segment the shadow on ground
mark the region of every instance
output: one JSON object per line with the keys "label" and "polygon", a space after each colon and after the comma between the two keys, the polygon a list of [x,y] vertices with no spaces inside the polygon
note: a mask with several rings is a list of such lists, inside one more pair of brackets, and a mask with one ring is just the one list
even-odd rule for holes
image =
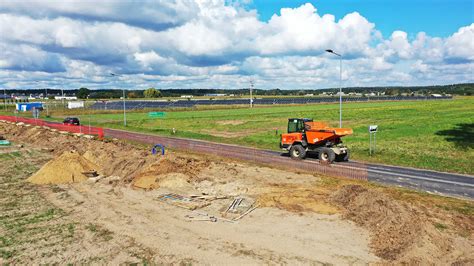
{"label": "shadow on ground", "polygon": [[438,131],[434,134],[441,136],[445,136],[445,139],[450,142],[454,142],[454,144],[458,146],[465,147],[474,148],[474,123],[460,123],[462,124],[457,124],[453,129],[443,130]]}

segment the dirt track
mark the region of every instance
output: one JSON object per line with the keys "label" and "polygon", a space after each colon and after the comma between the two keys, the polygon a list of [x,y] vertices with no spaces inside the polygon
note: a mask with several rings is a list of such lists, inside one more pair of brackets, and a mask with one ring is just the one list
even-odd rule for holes
{"label": "dirt track", "polygon": [[[17,252],[5,262],[22,263],[33,257],[35,263],[72,262],[91,262],[97,260],[110,263],[147,261],[169,263],[220,263],[245,264],[266,263],[317,264],[327,263],[342,264],[364,264],[372,262],[430,262],[435,263],[472,262],[473,239],[472,234],[474,224],[472,215],[446,211],[433,205],[447,206],[442,200],[412,196],[416,201],[396,200],[391,196],[404,194],[384,193],[382,188],[372,188],[358,182],[290,172],[195,155],[171,153],[162,158],[150,155],[149,149],[118,142],[104,142],[63,135],[47,130],[0,124],[1,131],[7,138],[26,146],[16,151],[22,155],[14,158],[15,164],[27,163],[40,167],[48,160],[71,150],[75,150],[86,159],[100,166],[97,170],[106,177],[99,181],[40,186],[27,185],[24,179],[35,171],[20,173],[15,177],[23,194],[38,191],[45,202],[64,212],[62,220],[79,222],[72,239],[78,239],[73,249],[62,251],[61,256],[37,257]],[[237,223],[197,221],[185,216],[199,216],[195,212],[162,203],[156,198],[164,192],[173,192],[185,195],[199,194],[228,196],[198,210],[218,216],[236,195],[257,201],[259,207]],[[34,246],[35,255],[42,252],[43,246]],[[11,234],[10,229],[0,226],[0,232]],[[472,202],[456,202],[460,206],[472,206]],[[101,249],[93,241],[100,236]],[[3,203],[9,200],[7,195],[2,201],[2,210],[6,210]],[[11,251],[11,246],[4,246],[1,250]],[[45,224],[59,222],[54,218]],[[103,257],[97,254],[96,249],[101,250]],[[31,160],[31,152],[37,160]],[[149,189],[139,189],[143,185]],[[119,255],[115,261],[114,254]]]}

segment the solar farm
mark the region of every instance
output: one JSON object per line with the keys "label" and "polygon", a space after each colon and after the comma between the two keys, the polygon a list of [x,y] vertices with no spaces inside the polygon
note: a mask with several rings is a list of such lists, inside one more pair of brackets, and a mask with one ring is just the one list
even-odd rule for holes
{"label": "solar farm", "polygon": [[[90,108],[98,110],[108,110],[133,109],[138,110],[143,109],[176,108],[188,108],[196,106],[237,105],[247,105],[250,103],[250,99],[229,99],[225,100],[221,99],[217,99],[213,100],[139,100],[125,101],[125,107],[123,101],[105,101],[107,100],[95,102]],[[253,99],[253,104],[258,105],[275,105],[298,104],[336,103],[339,102],[339,97],[301,97],[297,98],[261,98]],[[453,96],[442,96],[438,97],[426,96],[400,96],[396,97],[380,96],[374,96],[370,97],[343,97],[342,102],[358,102],[381,101],[392,101],[415,100],[428,100],[451,99]]]}

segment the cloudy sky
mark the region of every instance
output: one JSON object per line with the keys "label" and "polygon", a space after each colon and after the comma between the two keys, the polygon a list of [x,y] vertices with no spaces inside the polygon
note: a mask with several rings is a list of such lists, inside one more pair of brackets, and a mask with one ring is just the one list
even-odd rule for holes
{"label": "cloudy sky", "polygon": [[337,56],[324,52],[328,48],[342,54],[343,86],[427,85],[474,82],[474,13],[473,0],[366,0],[323,0],[317,1],[239,0],[81,0],[43,1],[1,0],[0,5],[0,88],[62,88],[71,89],[85,86],[92,89],[113,88],[143,89],[148,87],[165,88],[247,88],[249,80],[254,80],[257,88],[325,88],[338,86],[339,62]]}

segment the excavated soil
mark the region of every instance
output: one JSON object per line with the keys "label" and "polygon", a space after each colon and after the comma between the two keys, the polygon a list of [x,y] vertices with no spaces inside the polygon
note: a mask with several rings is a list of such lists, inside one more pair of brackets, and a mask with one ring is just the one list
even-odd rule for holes
{"label": "excavated soil", "polygon": [[145,167],[151,163],[156,162],[158,156],[152,156],[150,151],[142,149],[117,141],[100,141],[92,140],[81,137],[68,135],[59,133],[53,130],[49,130],[41,127],[33,127],[19,126],[3,123],[3,134],[7,136],[13,141],[21,141],[37,147],[42,148],[56,156],[60,155],[67,151],[75,150],[86,159],[99,167],[98,171],[102,174],[108,176],[113,176],[128,177],[122,182],[130,182],[136,173],[140,172]]}
{"label": "excavated soil", "polygon": [[156,162],[151,164],[143,170],[137,173],[133,179],[132,184],[133,187],[147,189],[155,189],[161,187],[173,188],[173,187],[177,188],[190,187],[190,182],[198,180],[198,175],[202,169],[209,167],[210,161],[206,160],[200,160],[193,158],[187,158],[179,156],[168,158],[162,158]]}
{"label": "excavated soil", "polygon": [[330,200],[344,209],[343,216],[361,226],[368,229],[371,233],[371,246],[377,255],[385,260],[400,263],[417,264],[421,263],[436,264],[447,264],[455,262],[474,262],[472,254],[474,244],[466,238],[454,237],[435,228],[433,224],[428,222],[429,218],[417,207],[397,201],[380,192],[367,189],[359,185],[346,185],[331,195]]}
{"label": "excavated soil", "polygon": [[35,184],[60,184],[86,181],[88,178],[85,173],[95,171],[100,167],[86,159],[75,151],[66,151],[61,155],[45,164],[40,170],[28,178],[28,181]]}
{"label": "excavated soil", "polygon": [[[130,185],[137,190],[145,189],[149,194],[158,189],[165,189],[186,194],[197,194],[235,197],[245,195],[256,200],[259,207],[271,207],[304,216],[310,213],[328,214],[334,216],[338,214],[370,232],[370,247],[375,254],[386,262],[417,264],[421,263],[436,264],[447,264],[451,263],[466,264],[474,263],[473,240],[472,231],[474,227],[473,217],[469,214],[452,214],[440,209],[410,202],[396,200],[379,189],[367,188],[362,185],[346,184],[350,181],[338,181],[341,185],[325,186],[317,176],[291,173],[279,170],[236,163],[212,161],[201,157],[169,153],[164,157],[152,155],[142,148],[117,141],[107,142],[87,139],[60,134],[42,128],[24,127],[8,124],[0,124],[4,134],[11,140],[27,143],[59,157],[48,164],[61,161],[61,168],[68,168],[67,160],[59,159],[64,156],[76,156],[78,161],[85,162],[83,168],[94,168],[103,175],[120,177],[122,185]],[[458,229],[443,230],[446,225],[450,228],[461,228],[468,233],[460,236]],[[69,180],[67,173],[64,180]],[[76,149],[76,153],[69,152]]]}

